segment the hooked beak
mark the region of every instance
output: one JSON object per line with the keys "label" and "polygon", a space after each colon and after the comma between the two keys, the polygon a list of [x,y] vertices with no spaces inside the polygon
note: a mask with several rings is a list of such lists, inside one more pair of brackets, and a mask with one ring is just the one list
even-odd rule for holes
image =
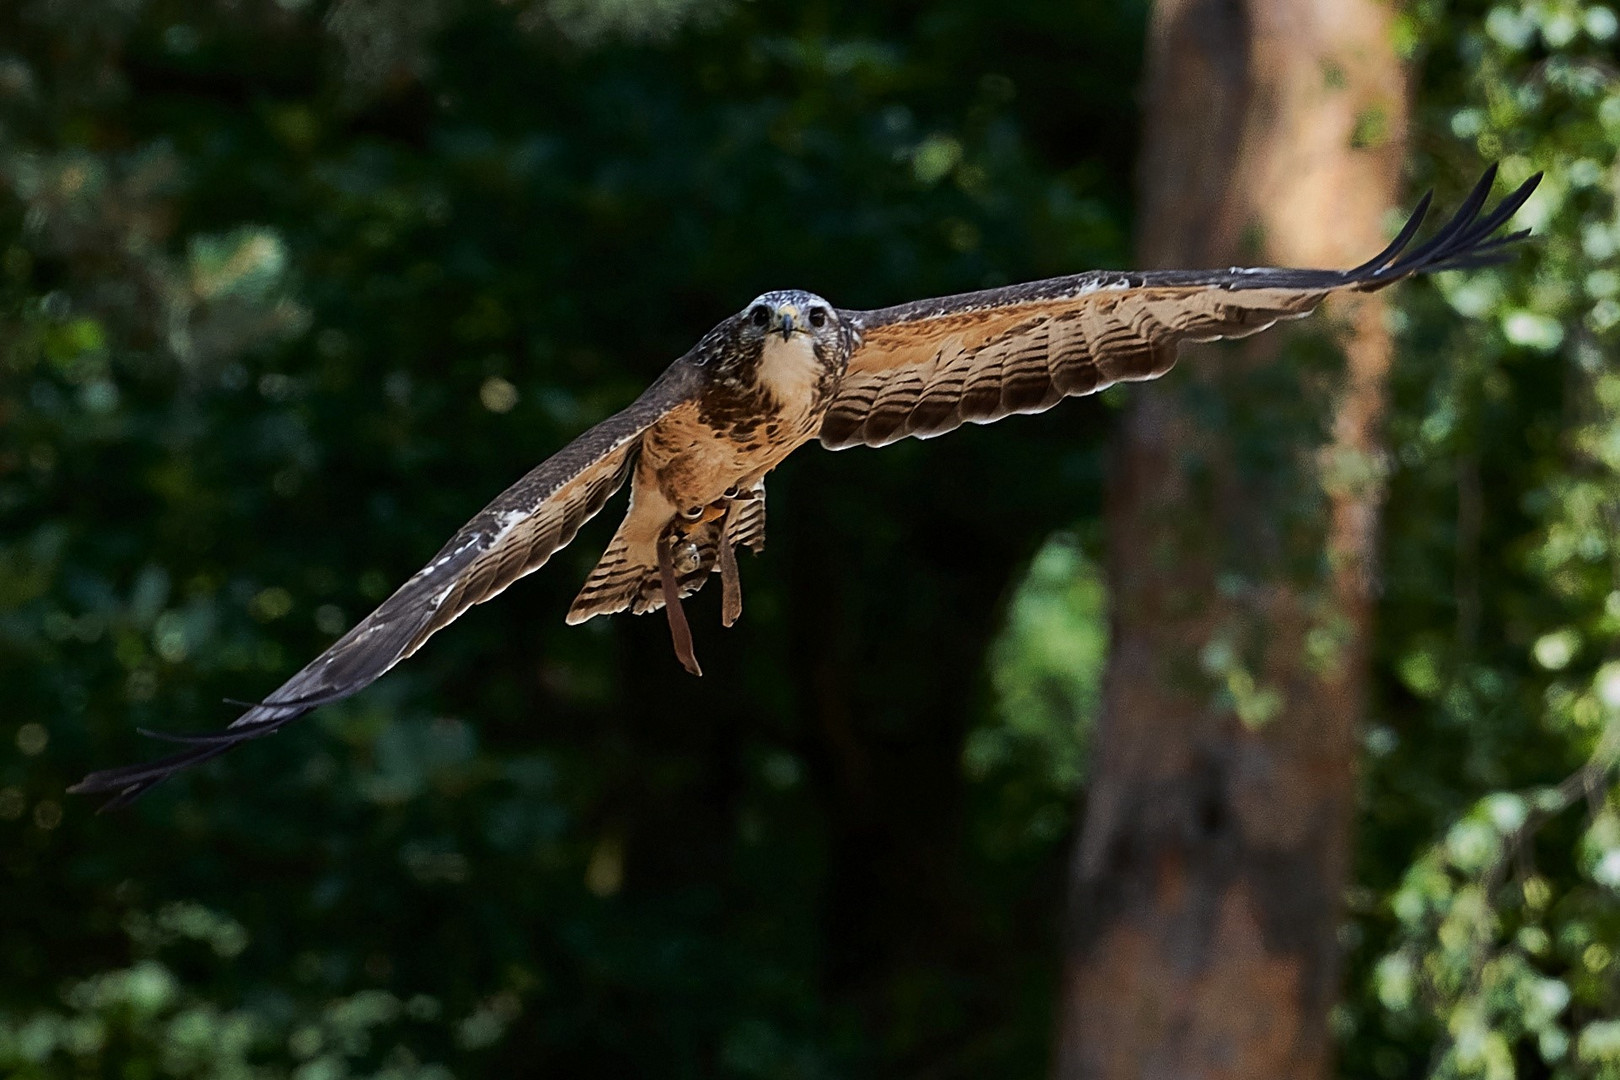
{"label": "hooked beak", "polygon": [[788,340],[794,331],[802,329],[799,324],[799,313],[797,307],[790,305],[784,305],[778,309],[779,322],[778,328],[784,341]]}

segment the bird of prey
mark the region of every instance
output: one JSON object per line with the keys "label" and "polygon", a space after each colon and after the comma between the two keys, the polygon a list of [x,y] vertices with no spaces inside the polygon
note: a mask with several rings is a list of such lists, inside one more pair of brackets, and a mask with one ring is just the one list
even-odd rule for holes
{"label": "bird of prey", "polygon": [[1529,231],[1496,234],[1535,189],[1540,173],[1486,212],[1494,166],[1432,239],[1409,250],[1431,200],[1426,196],[1386,250],[1352,270],[1240,268],[1213,271],[1091,272],[873,310],[843,310],[801,289],[765,293],[713,328],[627,408],[589,429],[496,498],[378,608],[226,729],[213,735],[160,737],[185,744],[185,750],[155,762],[93,773],[71,790],[113,793],[108,806],[125,804],[166,778],[368,686],[474,604],[488,600],[545,563],[628,479],[631,489],[627,514],[567,614],[569,624],[607,613],[666,611],[678,660],[700,675],[681,601],[719,572],[725,626],[738,619],[742,605],[735,549],[764,546],[764,477],[793,450],[815,438],[831,450],[940,435],[961,425],[1046,410],[1067,397],[1091,394],[1117,382],[1152,379],[1172,368],[1180,342],[1242,337],[1309,313],[1334,291],[1374,291],[1415,274],[1489,264]]}

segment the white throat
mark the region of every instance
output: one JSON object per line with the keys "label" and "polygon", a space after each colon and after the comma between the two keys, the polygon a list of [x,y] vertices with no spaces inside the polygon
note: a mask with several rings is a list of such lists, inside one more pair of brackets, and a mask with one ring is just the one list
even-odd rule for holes
{"label": "white throat", "polygon": [[807,334],[795,334],[786,340],[774,334],[764,340],[758,372],[759,381],[783,408],[808,408],[813,401],[814,389],[821,377],[822,367],[814,352],[813,341]]}

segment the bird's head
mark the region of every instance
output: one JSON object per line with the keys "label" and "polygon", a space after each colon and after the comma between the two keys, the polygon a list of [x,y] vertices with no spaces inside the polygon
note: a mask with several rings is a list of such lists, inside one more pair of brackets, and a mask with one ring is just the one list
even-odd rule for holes
{"label": "bird's head", "polygon": [[753,300],[736,317],[740,325],[741,336],[744,341],[762,341],[775,334],[785,341],[802,334],[819,343],[832,343],[842,331],[838,314],[827,301],[816,295],[802,290],[782,290],[765,293]]}

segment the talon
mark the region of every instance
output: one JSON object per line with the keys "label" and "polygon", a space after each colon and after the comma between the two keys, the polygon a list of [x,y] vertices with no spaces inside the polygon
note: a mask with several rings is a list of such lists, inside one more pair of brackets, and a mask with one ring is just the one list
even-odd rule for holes
{"label": "talon", "polygon": [[678,551],[672,551],[671,559],[673,568],[678,576],[684,577],[693,573],[702,565],[702,550],[700,545],[695,541],[688,540],[679,546]]}
{"label": "talon", "polygon": [[680,517],[688,521],[698,521],[702,519],[707,507],[700,505],[681,510],[679,514]]}
{"label": "talon", "polygon": [[733,485],[724,490],[722,497],[727,500],[737,500],[740,496],[740,490],[737,486]]}

